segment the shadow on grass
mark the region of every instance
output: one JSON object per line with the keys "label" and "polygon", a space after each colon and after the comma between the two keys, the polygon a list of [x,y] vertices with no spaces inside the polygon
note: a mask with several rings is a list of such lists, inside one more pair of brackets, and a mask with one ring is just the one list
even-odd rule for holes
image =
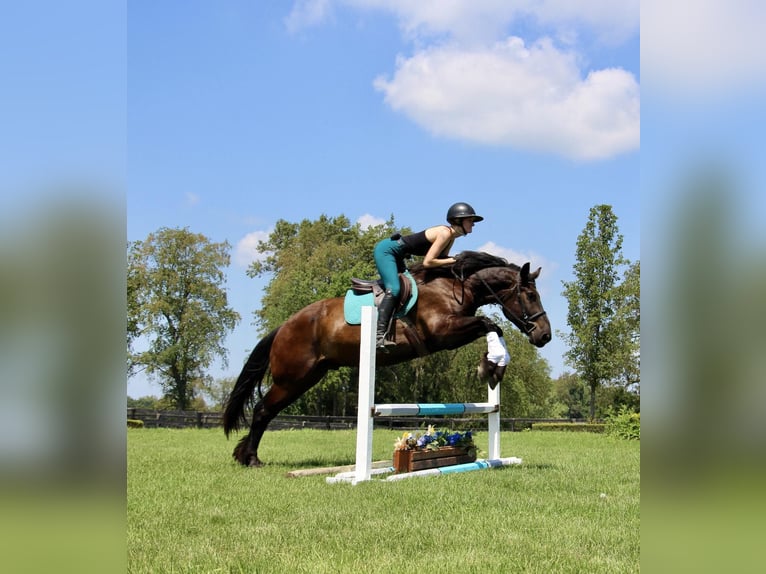
{"label": "shadow on grass", "polygon": [[333,460],[318,458],[307,458],[298,460],[294,459],[288,462],[273,463],[276,465],[298,468],[331,467],[351,465],[355,465],[355,460],[348,458],[340,458]]}

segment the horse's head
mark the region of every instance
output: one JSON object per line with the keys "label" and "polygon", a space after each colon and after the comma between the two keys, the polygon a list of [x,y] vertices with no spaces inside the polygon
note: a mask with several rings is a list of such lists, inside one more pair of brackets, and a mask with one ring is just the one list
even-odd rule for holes
{"label": "horse's head", "polygon": [[501,307],[504,315],[509,320],[525,334],[531,343],[538,347],[542,347],[551,340],[551,327],[534,282],[541,272],[541,267],[530,274],[530,263],[526,262],[520,269],[518,282],[502,294],[501,301]]}
{"label": "horse's head", "polygon": [[[452,297],[459,305],[468,300],[468,312],[473,314],[477,308],[487,304],[499,304],[505,317],[509,320],[526,335],[531,343],[538,347],[544,347],[551,339],[551,327],[534,282],[540,274],[541,268],[530,274],[530,262],[525,263],[521,268],[500,257],[483,252],[465,251],[455,256],[456,262],[450,267],[439,267],[425,270],[422,266],[413,266],[412,273],[421,274],[420,280],[427,284],[429,279],[450,277],[452,281],[451,286]],[[456,290],[455,285],[462,285],[462,289]],[[472,295],[468,298],[467,291],[471,291]],[[471,287],[466,290],[466,284]],[[482,293],[475,299],[477,293]]]}

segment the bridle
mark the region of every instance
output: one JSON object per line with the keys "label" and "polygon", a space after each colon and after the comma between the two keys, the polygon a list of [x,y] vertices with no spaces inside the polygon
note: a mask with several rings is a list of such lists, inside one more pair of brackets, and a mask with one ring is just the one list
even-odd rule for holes
{"label": "bridle", "polygon": [[522,311],[522,317],[518,317],[505,303],[499,296],[480,275],[477,275],[482,283],[508,316],[510,316],[519,325],[523,325],[519,328],[527,335],[531,335],[538,326],[533,322],[540,317],[546,315],[545,310],[529,315],[526,305],[522,296],[521,287],[521,281],[517,282],[514,289],[516,293],[517,300]]}

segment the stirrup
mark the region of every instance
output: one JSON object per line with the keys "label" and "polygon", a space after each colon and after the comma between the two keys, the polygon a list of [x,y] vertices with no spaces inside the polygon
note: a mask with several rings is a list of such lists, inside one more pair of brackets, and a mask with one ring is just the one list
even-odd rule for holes
{"label": "stirrup", "polygon": [[388,353],[391,348],[396,346],[396,342],[392,341],[385,337],[377,340],[375,346],[377,351],[382,351],[380,352]]}

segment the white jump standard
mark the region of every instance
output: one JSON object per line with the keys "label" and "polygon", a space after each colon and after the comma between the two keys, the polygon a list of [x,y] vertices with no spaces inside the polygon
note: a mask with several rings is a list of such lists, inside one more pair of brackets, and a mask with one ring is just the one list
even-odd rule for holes
{"label": "white jump standard", "polygon": [[470,471],[522,463],[521,459],[514,457],[500,458],[500,384],[493,389],[488,384],[488,398],[486,403],[384,404],[374,404],[375,388],[375,327],[377,319],[377,308],[365,305],[361,310],[361,327],[356,457],[355,470],[326,478],[327,483],[344,482],[356,483],[371,480],[372,475],[392,472],[393,468],[372,470],[372,434],[374,417],[451,415],[458,414],[487,414],[489,439],[488,450],[488,459],[469,463],[392,475],[387,480],[400,480],[405,478]]}

